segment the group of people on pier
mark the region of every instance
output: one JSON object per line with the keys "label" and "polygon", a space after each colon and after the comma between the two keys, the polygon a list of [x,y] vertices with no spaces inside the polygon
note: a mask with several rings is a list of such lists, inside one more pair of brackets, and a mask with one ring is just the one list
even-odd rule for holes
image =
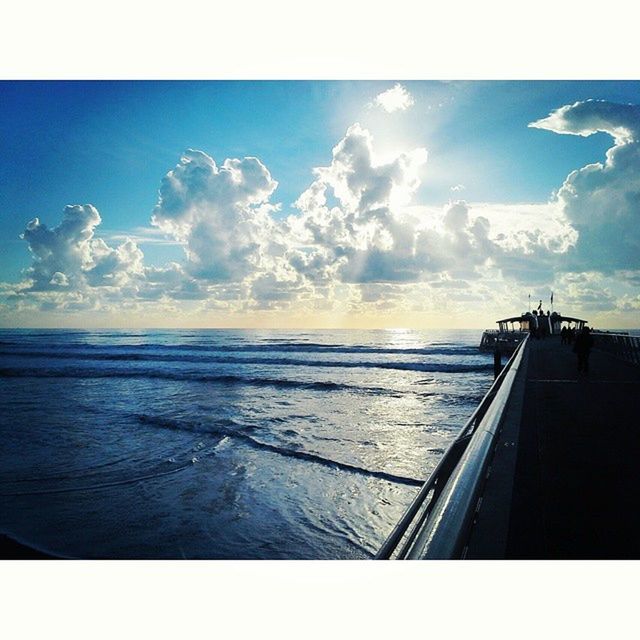
{"label": "group of people on pier", "polygon": [[583,325],[579,332],[575,327],[571,327],[563,326],[560,332],[561,340],[561,344],[565,344],[573,347],[573,351],[577,357],[577,364],[578,374],[583,373],[588,375],[589,365],[589,358],[591,349],[594,343],[594,339],[588,326]]}
{"label": "group of people on pier", "polygon": [[543,339],[550,335],[551,335],[550,320],[549,322],[550,314],[549,309],[546,313],[540,308],[537,310],[533,310],[532,313],[534,319],[529,325],[529,331],[532,337],[536,339]]}
{"label": "group of people on pier", "polygon": [[563,326],[560,332],[561,340],[561,344],[565,344],[573,347],[572,351],[577,355],[577,364],[578,374],[583,373],[588,375],[589,367],[589,358],[591,350],[594,344],[594,339],[588,326],[584,325],[578,332],[575,327],[569,327]]}
{"label": "group of people on pier", "polygon": [[[578,329],[574,326],[563,326],[560,331],[561,344],[572,346],[573,351],[577,357],[577,364],[578,374],[588,374],[589,368],[589,356],[594,343],[590,328],[583,323]],[[551,327],[549,319],[550,311],[544,313],[540,307],[532,312],[535,319],[530,325],[530,331],[532,338],[539,339],[544,339],[551,334]]]}

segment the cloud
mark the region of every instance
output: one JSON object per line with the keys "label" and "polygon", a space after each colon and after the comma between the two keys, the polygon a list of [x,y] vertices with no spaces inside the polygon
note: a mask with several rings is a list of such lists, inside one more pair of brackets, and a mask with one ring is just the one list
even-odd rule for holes
{"label": "cloud", "polygon": [[185,243],[167,237],[166,233],[156,227],[135,227],[128,231],[121,230],[101,233],[97,230],[96,235],[100,236],[106,242],[120,242],[128,240],[134,241],[137,245],[150,244],[168,246],[180,246]]}
{"label": "cloud", "polygon": [[579,273],[567,273],[560,276],[557,280],[557,289],[560,293],[561,304],[571,309],[581,309],[588,313],[614,310],[617,304],[616,299],[610,288],[610,282],[600,273],[592,271]]}
{"label": "cloud", "polygon": [[[317,178],[295,203],[302,215],[290,216],[287,221],[298,250],[292,252],[290,263],[308,278],[315,281],[334,279],[345,282],[397,282],[416,280],[417,274],[413,264],[414,234],[411,224],[404,220],[398,210],[410,201],[420,183],[419,173],[427,159],[427,151],[421,148],[400,154],[385,163],[375,156],[372,135],[357,123],[348,128],[345,136],[333,149],[331,165],[313,170]],[[336,206],[328,207],[328,195],[336,202]]]}
{"label": "cloud", "polygon": [[556,273],[566,263],[567,257],[577,241],[577,233],[566,219],[561,209],[556,203],[507,205],[484,203],[477,203],[473,208],[478,214],[486,218],[490,227],[493,250],[491,254],[491,263],[500,270],[502,277],[520,284],[540,284],[553,282]]}
{"label": "cloud", "polygon": [[134,276],[141,276],[143,272],[143,253],[132,240],[128,239],[116,248],[111,248],[102,239],[97,239],[92,244],[93,264],[85,273],[87,283],[91,286],[115,286],[120,287],[125,284]]}
{"label": "cloud", "polygon": [[633,296],[629,295],[624,295],[616,301],[616,306],[620,311],[624,311],[636,313],[640,310],[640,295]]}
{"label": "cloud", "polygon": [[381,108],[388,113],[399,111],[404,111],[414,105],[415,101],[412,95],[400,83],[396,83],[393,87],[377,95],[372,104]]}
{"label": "cloud", "polygon": [[291,302],[299,298],[304,292],[309,290],[304,284],[304,279],[300,277],[293,277],[289,279],[282,278],[276,273],[271,272],[261,274],[251,282],[250,299],[249,307],[263,309],[280,309],[289,307]]}
{"label": "cloud", "polygon": [[135,290],[131,292],[131,296],[144,300],[206,300],[210,294],[205,282],[201,282],[187,274],[181,264],[174,262],[170,262],[163,267],[145,267],[143,277],[136,284]]}
{"label": "cloud", "polygon": [[595,269],[608,273],[620,269],[639,269],[640,262],[640,106],[589,100],[561,107],[545,118],[532,123],[528,126],[565,134],[587,136],[603,131],[613,137],[614,144],[607,152],[605,162],[589,164],[569,174],[557,194],[557,199],[568,221],[579,234],[574,251],[570,252],[565,268],[570,270]]}
{"label": "cloud", "polygon": [[92,205],[65,206],[62,223],[51,230],[37,218],[30,221],[21,237],[27,241],[33,258],[33,265],[27,270],[27,274],[32,280],[31,290],[46,290],[60,286],[77,286],[84,273],[90,266],[92,262],[91,242],[94,234],[94,228],[102,221],[98,212]]}
{"label": "cloud", "polygon": [[[537,204],[469,203],[458,198],[442,206],[421,206],[413,202],[429,165],[427,150],[420,147],[381,158],[370,131],[355,122],[334,147],[326,165],[314,169],[311,184],[295,201],[297,212],[284,218],[275,215],[280,205],[272,200],[278,184],[259,158],[227,159],[220,166],[204,151],[188,150],[162,180],[150,228],[133,230],[140,242],[166,242],[183,246],[184,260],[149,267],[136,241],[124,234],[96,237],[101,217],[94,205],[66,206],[59,226],[50,229],[37,218],[29,222],[23,234],[33,258],[23,283],[0,288],[0,309],[41,310],[182,313],[245,313],[291,309],[299,314],[341,310],[346,313],[439,312],[458,313],[469,307],[492,307],[494,300],[519,302],[514,292],[524,284],[563,291],[569,307],[607,311],[635,309],[640,270],[640,235],[639,108],[587,100],[563,107],[529,126],[558,133],[587,136],[601,130],[614,138],[605,160],[573,171],[550,202]],[[614,274],[626,287],[602,278],[602,274]],[[457,185],[450,190],[457,197],[464,187]],[[588,280],[578,281],[579,274],[591,274]],[[617,295],[625,299],[616,308]]]}
{"label": "cloud", "polygon": [[382,163],[375,154],[373,137],[367,130],[355,123],[333,150],[331,165],[314,170],[317,178],[295,203],[302,214],[288,218],[291,237],[296,239],[296,249],[289,252],[290,264],[304,277],[316,283],[340,282],[361,285],[377,283],[407,284],[420,282],[436,274],[442,274],[446,281],[457,281],[463,289],[469,280],[478,280],[485,265],[497,266],[508,277],[519,281],[542,280],[553,276],[558,254],[565,252],[571,247],[575,234],[552,205],[511,207],[483,205],[476,209],[460,199],[441,208],[407,207],[420,184],[420,176],[427,159],[427,150],[417,149]]}
{"label": "cloud", "polygon": [[143,272],[143,254],[133,241],[127,240],[115,248],[110,247],[101,239],[94,238],[95,227],[101,223],[100,214],[94,206],[88,205],[70,205],[65,207],[62,221],[57,227],[49,228],[37,218],[30,221],[21,237],[27,241],[33,260],[32,265],[25,271],[30,283],[25,291],[80,291],[88,287],[113,286],[119,287]]}
{"label": "cloud", "polygon": [[464,290],[480,280],[483,269],[495,264],[519,277],[516,267],[521,253],[530,253],[538,268],[542,262],[535,248],[544,245],[545,238],[525,226],[519,236],[492,232],[492,223],[462,200],[450,203],[443,208],[418,208],[410,206],[427,163],[427,151],[420,147],[383,159],[377,155],[372,134],[356,122],[333,149],[329,165],[314,169],[314,180],[295,202],[299,212],[279,221],[272,215],[279,207],[270,200],[278,184],[259,158],[227,159],[219,166],[204,151],[188,150],[161,182],[158,201],[152,215],[153,235],[137,229],[137,237],[160,239],[157,232],[184,246],[185,260],[158,267],[145,266],[143,253],[130,237],[114,247],[95,235],[102,218],[92,205],[66,207],[61,225],[52,229],[34,219],[24,233],[34,258],[25,286],[5,295],[38,303],[41,309],[141,309],[144,304],[167,310],[172,301],[231,312],[294,309],[301,312],[337,308],[357,310],[372,304],[377,309],[406,308],[416,286],[430,280],[436,289]]}
{"label": "cloud", "polygon": [[153,212],[152,223],[174,239],[184,242],[187,259],[186,270],[193,276],[215,283],[240,281],[260,266],[262,255],[270,250],[270,236],[274,229],[274,223],[269,214],[275,208],[267,202],[277,186],[266,167],[257,158],[227,159],[219,168],[211,157],[202,151],[188,150],[180,160],[179,164],[165,176],[160,187],[159,200]]}
{"label": "cloud", "polygon": [[613,136],[617,146],[632,143],[637,140],[640,117],[640,106],[628,104],[617,104],[602,100],[586,100],[562,107],[554,111],[544,118],[530,123],[529,127],[549,130],[557,133],[582,136],[586,137],[598,132],[604,132]]}
{"label": "cloud", "polygon": [[[258,158],[226,159],[220,167],[203,151],[188,150],[175,168],[166,175],[161,184],[159,199],[152,216],[152,224],[184,245],[185,257],[179,288],[164,286],[164,294],[175,299],[207,299],[216,301],[215,308],[235,306],[236,310],[252,308],[268,309],[285,307],[305,290],[306,279],[293,265],[304,267],[304,255],[292,247],[286,224],[277,223],[271,215],[280,207],[271,203],[270,198],[278,185],[266,167]],[[147,294],[162,289],[161,284],[155,284]]]}

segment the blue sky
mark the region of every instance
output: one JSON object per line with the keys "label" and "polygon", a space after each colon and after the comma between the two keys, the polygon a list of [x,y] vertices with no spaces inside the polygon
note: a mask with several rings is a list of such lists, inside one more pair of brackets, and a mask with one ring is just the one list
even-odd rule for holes
{"label": "blue sky", "polygon": [[[92,235],[115,247],[122,236],[131,235],[145,256],[137,268],[163,268],[170,261],[187,264],[190,287],[196,287],[211,308],[194,311],[199,323],[215,322],[221,300],[228,300],[229,288],[241,283],[204,269],[204,249],[186,249],[198,239],[185,236],[166,212],[164,226],[150,224],[162,180],[189,148],[204,152],[220,166],[228,158],[256,157],[278,184],[260,203],[272,207],[265,215],[278,223],[301,212],[291,206],[315,181],[314,168],[332,165],[332,151],[356,122],[367,132],[382,167],[409,150],[426,148],[428,161],[415,163],[417,180],[405,183],[410,199],[401,206],[445,214],[446,207],[458,199],[465,202],[467,222],[482,212],[496,230],[503,207],[548,205],[571,172],[604,160],[613,137],[606,124],[596,128],[594,135],[527,126],[564,106],[589,100],[622,105],[640,103],[640,82],[550,82],[399,82],[413,104],[389,113],[374,100],[396,85],[397,81],[137,82],[0,82],[0,133],[3,155],[0,165],[0,280],[9,286],[27,280],[34,258],[21,234],[34,217],[51,230],[61,223],[65,205],[93,205],[102,221],[91,226]],[[343,264],[335,280],[360,286],[359,301],[384,298],[392,324],[412,315],[401,305],[391,312],[389,282],[407,282],[407,271],[390,274],[383,265],[393,257],[382,228],[374,254],[360,255],[367,265],[375,263],[379,278],[354,276]],[[457,267],[409,269],[412,283],[430,281],[435,276],[468,284],[497,276],[479,272],[488,265],[503,278],[507,271],[493,258],[487,263],[480,261]],[[273,271],[261,266],[260,277],[278,285],[255,310],[275,313],[279,301],[295,302],[279,285],[302,278],[293,288],[298,292],[319,279],[298,269],[296,276],[272,265]],[[625,291],[616,286],[616,271],[636,272],[637,264],[620,265],[608,272],[599,261],[590,286],[598,279],[612,298],[634,297],[634,276],[625,276]],[[65,306],[60,300],[39,307],[45,321],[62,322]],[[339,175],[335,173],[321,185],[330,205],[338,203]],[[524,289],[531,283],[545,292],[556,284],[551,269],[544,283],[537,277],[516,284]],[[89,307],[96,322],[111,322],[106,305],[94,301]],[[586,264],[560,267],[564,274],[591,272]],[[5,323],[20,322],[11,301],[5,307]],[[248,313],[239,307],[225,310],[226,323]],[[237,277],[257,288],[257,279],[244,270]],[[365,317],[369,312],[357,305],[345,315]],[[578,217],[565,221],[574,230],[581,226]],[[364,290],[365,284],[386,290],[384,294]],[[329,296],[325,289],[301,298]],[[47,293],[40,288],[37,296],[61,295],[61,290]],[[23,287],[23,299],[38,288]],[[353,135],[365,147],[369,138]],[[494,212],[487,209],[487,202],[499,205]],[[305,243],[304,255],[311,255],[307,239]],[[346,293],[330,293],[343,301]],[[124,291],[124,276],[117,281]]]}

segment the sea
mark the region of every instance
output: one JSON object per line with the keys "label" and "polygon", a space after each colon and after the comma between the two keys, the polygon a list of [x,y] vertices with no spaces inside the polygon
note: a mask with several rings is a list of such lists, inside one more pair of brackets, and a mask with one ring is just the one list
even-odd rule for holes
{"label": "sea", "polygon": [[371,559],[489,387],[493,377],[493,356],[478,352],[479,330],[53,330],[1,329],[0,334],[0,532],[40,550],[68,558],[180,559]]}

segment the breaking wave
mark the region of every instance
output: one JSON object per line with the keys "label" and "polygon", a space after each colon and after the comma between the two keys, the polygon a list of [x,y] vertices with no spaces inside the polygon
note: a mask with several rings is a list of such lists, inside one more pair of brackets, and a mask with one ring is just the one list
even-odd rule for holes
{"label": "breaking wave", "polygon": [[0,378],[75,378],[79,379],[102,378],[116,378],[155,379],[226,384],[231,385],[244,385],[262,387],[271,387],[287,389],[301,389],[323,391],[347,391],[398,396],[397,392],[379,387],[365,387],[328,381],[305,381],[286,379],[253,377],[229,374],[203,374],[199,372],[180,372],[145,370],[115,369],[111,368],[103,369],[84,369],[83,368],[0,368]]}
{"label": "breaking wave", "polygon": [[145,414],[137,414],[137,419],[142,423],[169,429],[183,430],[214,435],[221,435],[233,439],[241,440],[253,448],[264,450],[280,455],[310,462],[352,473],[381,479],[396,483],[412,486],[421,486],[425,481],[378,470],[371,470],[347,463],[326,458],[319,455],[300,450],[278,446],[258,440],[244,432],[223,425],[239,426],[234,420],[226,420],[216,425],[173,420]]}

